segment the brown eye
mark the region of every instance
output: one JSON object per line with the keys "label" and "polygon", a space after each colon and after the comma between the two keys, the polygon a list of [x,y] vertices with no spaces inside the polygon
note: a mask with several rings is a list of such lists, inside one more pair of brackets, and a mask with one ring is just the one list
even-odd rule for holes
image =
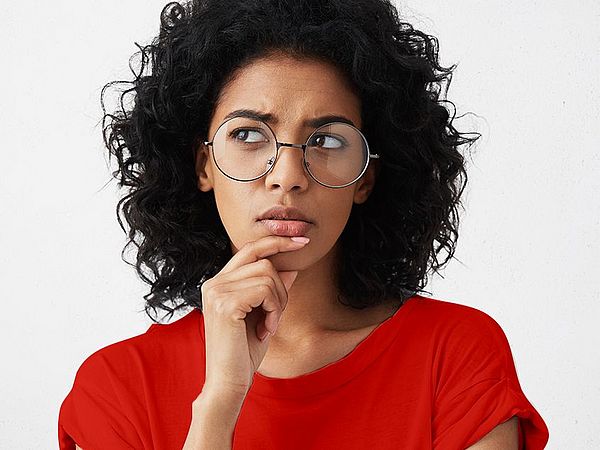
{"label": "brown eye", "polygon": [[[238,140],[247,143],[252,143],[264,141],[266,140],[264,136],[260,131],[256,130],[239,128],[239,129],[234,130],[228,135],[235,140]],[[248,141],[246,140],[251,133],[256,133],[252,136],[256,137],[256,135],[262,136],[262,139],[250,140]]]}
{"label": "brown eye", "polygon": [[309,143],[309,146],[317,147],[332,148],[341,148],[345,147],[346,143],[344,139],[332,135],[328,135],[322,134],[324,135],[318,135],[313,137]]}

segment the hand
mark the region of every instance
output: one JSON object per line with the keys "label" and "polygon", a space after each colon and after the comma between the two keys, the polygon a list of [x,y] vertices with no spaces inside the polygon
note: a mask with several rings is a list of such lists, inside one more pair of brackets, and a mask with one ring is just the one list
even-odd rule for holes
{"label": "hand", "polygon": [[233,392],[245,396],[250,388],[254,374],[259,367],[267,351],[270,336],[267,332],[274,333],[287,304],[288,292],[297,275],[297,271],[276,271],[271,261],[265,258],[278,253],[302,249],[306,244],[292,241],[290,237],[270,235],[244,245],[230,260],[217,275],[203,283],[201,287],[206,345],[206,375],[204,389],[211,389],[217,392]]}

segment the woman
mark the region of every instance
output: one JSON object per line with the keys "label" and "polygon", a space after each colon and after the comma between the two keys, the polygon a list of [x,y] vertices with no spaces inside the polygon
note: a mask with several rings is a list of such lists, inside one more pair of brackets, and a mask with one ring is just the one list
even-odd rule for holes
{"label": "woman", "polygon": [[[102,348],[83,361],[59,415],[60,448],[253,449],[364,449],[434,449],[543,448],[548,440],[547,426],[520,388],[508,342],[500,326],[489,315],[470,307],[417,294],[426,285],[428,266],[438,271],[453,255],[457,237],[459,200],[467,177],[459,147],[477,140],[457,132],[440,96],[454,69],[439,66],[436,40],[400,21],[394,7],[386,0],[326,1],[205,1],[166,5],[158,38],[141,49],[141,68],[130,89],[123,91],[120,111],[105,114],[105,144],[118,161],[119,184],[132,189],[119,204],[130,227],[129,238],[138,245],[136,269],[152,287],[145,311],[193,309],[177,322],[151,325],[146,333]],[[450,254],[440,263],[436,256],[442,248]],[[124,107],[128,94],[135,96],[130,110]]]}

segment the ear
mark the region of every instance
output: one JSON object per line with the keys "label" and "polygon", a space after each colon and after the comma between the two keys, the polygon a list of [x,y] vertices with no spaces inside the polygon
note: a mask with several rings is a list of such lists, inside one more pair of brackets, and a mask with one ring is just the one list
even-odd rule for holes
{"label": "ear", "polygon": [[365,202],[368,198],[374,187],[376,181],[377,175],[380,171],[379,160],[371,160],[365,174],[359,179],[355,185],[354,199],[354,203],[361,204]]}
{"label": "ear", "polygon": [[196,149],[195,162],[195,170],[197,177],[197,183],[198,189],[204,192],[207,192],[213,189],[213,185],[212,168],[209,159],[209,147],[201,143],[199,147]]}

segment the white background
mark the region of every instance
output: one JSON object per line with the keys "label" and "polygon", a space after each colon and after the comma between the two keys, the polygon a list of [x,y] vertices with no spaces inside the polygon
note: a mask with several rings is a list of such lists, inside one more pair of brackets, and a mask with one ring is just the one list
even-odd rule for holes
{"label": "white background", "polygon": [[[475,112],[456,123],[463,131],[473,126],[484,135],[469,161],[469,179],[456,259],[427,286],[433,297],[477,307],[494,317],[508,335],[523,390],[549,426],[549,449],[600,449],[600,372],[599,367],[600,269],[597,257],[600,250],[600,90],[600,3],[596,1],[449,1],[413,0],[400,3],[400,11],[410,23],[439,38],[442,64],[459,63],[448,94],[460,113]],[[114,212],[119,193],[110,177],[101,138],[100,87],[113,79],[130,79],[127,58],[137,50],[133,43],[147,43],[158,30],[160,11],[166,1],[106,1],[98,2],[52,1],[2,5],[0,109],[0,278],[4,313],[0,329],[2,361],[0,449],[56,449],[58,407],[70,389],[76,370],[86,357],[99,348],[145,331],[151,322],[142,310],[146,287],[119,256],[126,239],[118,226]]]}

